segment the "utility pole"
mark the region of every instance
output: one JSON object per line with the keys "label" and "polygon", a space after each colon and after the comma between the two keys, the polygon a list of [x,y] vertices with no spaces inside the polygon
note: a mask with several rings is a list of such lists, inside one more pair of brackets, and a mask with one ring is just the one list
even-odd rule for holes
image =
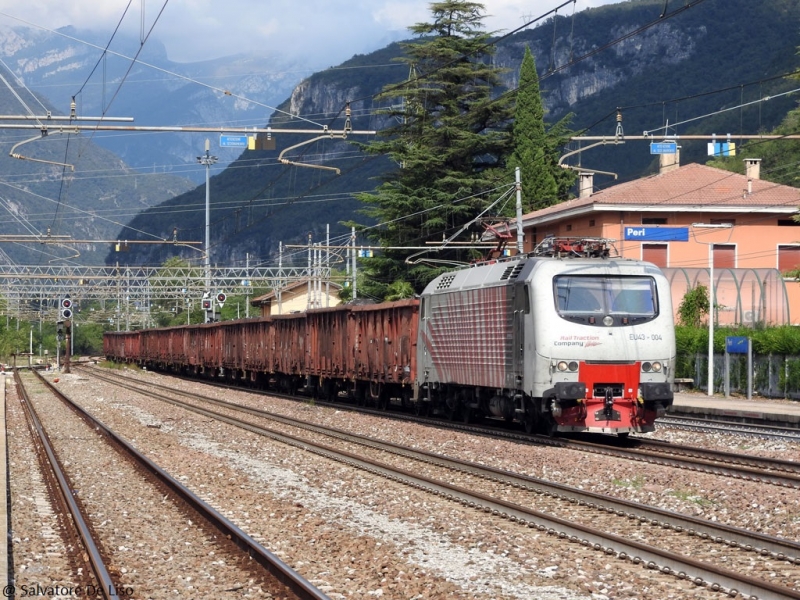
{"label": "utility pole", "polygon": [[516,222],[517,244],[517,252],[521,255],[524,250],[524,235],[522,223],[522,210],[521,187],[521,182],[520,167],[516,167],[515,172],[516,204]]}
{"label": "utility pole", "polygon": [[64,326],[66,335],[66,339],[64,357],[64,366],[63,373],[67,374],[71,373],[70,367],[71,353],[71,345],[72,333],[71,331],[72,319],[65,321]]}
{"label": "utility pole", "polygon": [[[205,196],[205,253],[204,257],[205,273],[205,290],[210,296],[211,292],[210,248],[210,166],[217,163],[218,157],[210,155],[210,142],[207,138],[205,141],[205,154],[197,157],[198,163],[206,167]],[[207,310],[205,313],[205,322],[208,323],[211,316]]]}

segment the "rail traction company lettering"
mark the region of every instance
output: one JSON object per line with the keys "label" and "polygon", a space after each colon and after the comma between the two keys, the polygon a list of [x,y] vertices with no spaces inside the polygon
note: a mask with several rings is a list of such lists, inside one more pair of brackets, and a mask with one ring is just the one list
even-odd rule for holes
{"label": "rail traction company lettering", "polygon": [[3,589],[3,596],[21,598],[30,597],[57,598],[72,597],[101,598],[115,593],[118,598],[133,597],[134,591],[132,587],[119,586],[107,591],[96,585],[73,585],[53,584],[43,585],[37,584],[6,585]]}
{"label": "rail traction company lettering", "polygon": [[554,346],[564,346],[587,347],[597,346],[601,344],[599,336],[591,335],[580,336],[578,335],[562,335],[559,339],[554,342]]}

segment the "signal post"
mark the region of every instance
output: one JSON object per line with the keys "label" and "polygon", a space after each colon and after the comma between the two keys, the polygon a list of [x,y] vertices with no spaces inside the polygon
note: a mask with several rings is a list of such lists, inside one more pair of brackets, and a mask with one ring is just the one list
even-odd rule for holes
{"label": "signal post", "polygon": [[[215,312],[214,301],[207,292],[203,296],[201,303],[202,311],[203,309],[205,316],[205,322],[207,323],[216,321]],[[223,306],[227,298],[226,294],[220,290],[215,297],[217,303],[220,309],[220,313]]]}
{"label": "signal post", "polygon": [[65,348],[63,373],[70,374],[70,361],[71,333],[72,301],[68,293],[60,302],[60,311],[61,319],[57,325],[57,349],[59,348],[62,338],[65,338],[66,342]]}

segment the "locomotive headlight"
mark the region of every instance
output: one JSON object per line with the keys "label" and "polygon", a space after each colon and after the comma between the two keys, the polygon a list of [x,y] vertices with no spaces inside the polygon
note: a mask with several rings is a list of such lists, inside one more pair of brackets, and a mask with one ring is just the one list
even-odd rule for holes
{"label": "locomotive headlight", "polygon": [[578,370],[578,363],[575,361],[571,361],[568,366],[570,371],[574,372]]}
{"label": "locomotive headlight", "polygon": [[559,361],[557,364],[557,369],[562,372],[567,371],[569,367],[567,362],[565,361]]}
{"label": "locomotive headlight", "polygon": [[652,364],[649,362],[643,362],[641,366],[643,372],[650,372],[652,368]]}
{"label": "locomotive headlight", "polygon": [[613,318],[608,315],[603,318],[603,324],[606,326],[612,326],[614,322]]}
{"label": "locomotive headlight", "polygon": [[652,363],[652,370],[655,372],[661,372],[662,368],[662,364],[661,363],[656,361]]}

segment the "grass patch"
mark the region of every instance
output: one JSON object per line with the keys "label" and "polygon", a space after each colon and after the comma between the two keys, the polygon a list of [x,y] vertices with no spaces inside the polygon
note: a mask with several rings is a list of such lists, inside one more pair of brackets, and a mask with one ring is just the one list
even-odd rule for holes
{"label": "grass patch", "polygon": [[613,485],[620,487],[624,487],[636,489],[640,489],[644,486],[645,482],[644,478],[641,476],[637,476],[631,479],[612,479]]}
{"label": "grass patch", "polygon": [[687,490],[672,490],[668,492],[668,494],[685,502],[690,502],[702,507],[706,507],[714,504],[713,501],[698,496],[691,491]]}
{"label": "grass patch", "polygon": [[136,370],[142,370],[137,364],[133,363],[126,363],[104,360],[97,363],[98,367],[105,368],[115,370],[121,370],[125,369]]}

